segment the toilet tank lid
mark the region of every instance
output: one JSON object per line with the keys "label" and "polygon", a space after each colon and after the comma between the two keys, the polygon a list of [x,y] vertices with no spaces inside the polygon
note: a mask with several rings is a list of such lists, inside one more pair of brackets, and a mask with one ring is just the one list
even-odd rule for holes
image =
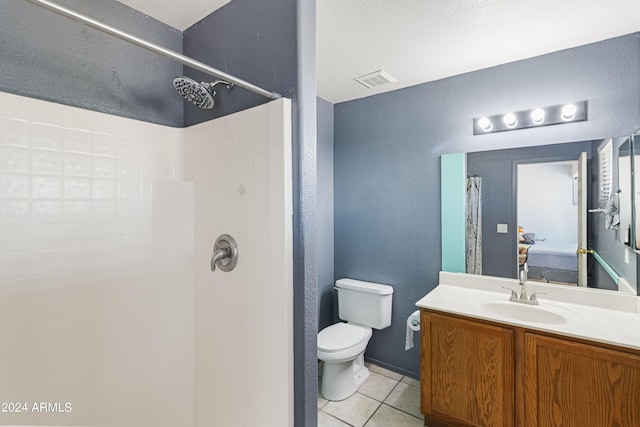
{"label": "toilet tank lid", "polygon": [[342,289],[347,289],[375,294],[384,295],[393,294],[393,287],[389,285],[382,284],[351,279],[347,278],[343,278],[336,281],[336,287]]}

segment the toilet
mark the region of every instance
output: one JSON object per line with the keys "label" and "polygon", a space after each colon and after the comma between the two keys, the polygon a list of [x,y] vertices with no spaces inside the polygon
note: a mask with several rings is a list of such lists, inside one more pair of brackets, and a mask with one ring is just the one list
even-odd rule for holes
{"label": "toilet", "polygon": [[338,310],[339,318],[345,321],[328,326],[318,333],[317,340],[317,357],[324,362],[323,372],[320,393],[326,399],[332,401],[342,400],[352,395],[369,376],[369,370],[364,364],[364,353],[372,333],[372,327],[379,330],[386,328],[391,324],[393,286],[345,278],[336,281],[335,286],[337,292]]}

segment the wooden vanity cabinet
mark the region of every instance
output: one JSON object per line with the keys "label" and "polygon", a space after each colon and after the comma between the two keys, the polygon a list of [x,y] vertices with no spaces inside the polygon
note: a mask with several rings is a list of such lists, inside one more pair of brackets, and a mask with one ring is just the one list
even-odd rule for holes
{"label": "wooden vanity cabinet", "polygon": [[606,348],[581,342],[577,342],[526,332],[525,337],[526,352],[525,367],[525,418],[527,427],[546,426],[574,426],[578,427],[595,426],[624,426],[635,427],[640,426],[640,355]]}
{"label": "wooden vanity cabinet", "polygon": [[425,417],[425,423],[431,427],[441,425],[464,426],[486,426],[507,427],[514,426],[514,332],[510,329],[449,316],[421,311],[421,355],[421,409]]}
{"label": "wooden vanity cabinet", "polygon": [[586,427],[640,427],[640,351],[631,350],[548,334],[522,328],[421,309],[421,410],[429,427],[447,426]]}

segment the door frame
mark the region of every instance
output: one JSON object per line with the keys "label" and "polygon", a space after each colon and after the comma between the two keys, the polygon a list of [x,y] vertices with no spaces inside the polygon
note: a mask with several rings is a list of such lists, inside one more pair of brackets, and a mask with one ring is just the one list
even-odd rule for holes
{"label": "door frame", "polygon": [[[574,153],[573,155],[563,155],[512,160],[512,169],[511,173],[512,177],[512,201],[512,211],[514,212],[513,223],[509,225],[513,230],[517,230],[518,225],[517,196],[518,196],[517,191],[518,186],[517,177],[517,169],[519,164],[547,163],[567,161],[577,161],[580,155],[579,153],[577,158]],[[587,151],[586,173],[587,179],[587,206],[589,206],[590,196],[590,187],[589,182],[591,163],[591,153]],[[512,247],[513,264],[516,269],[516,279],[518,277],[518,252],[517,239],[513,239],[515,240],[511,243]],[[588,242],[588,226],[587,228],[587,244]]]}

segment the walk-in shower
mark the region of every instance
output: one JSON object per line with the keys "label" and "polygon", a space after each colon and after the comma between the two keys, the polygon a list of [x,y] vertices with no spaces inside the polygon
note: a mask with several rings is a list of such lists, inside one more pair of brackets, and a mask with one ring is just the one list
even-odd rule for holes
{"label": "walk-in shower", "polygon": [[227,91],[229,91],[233,88],[234,84],[220,79],[210,83],[205,82],[199,83],[194,80],[184,76],[179,76],[172,81],[175,88],[186,100],[203,109],[212,109],[214,106],[214,96],[216,95],[215,86],[221,84],[226,85]]}

